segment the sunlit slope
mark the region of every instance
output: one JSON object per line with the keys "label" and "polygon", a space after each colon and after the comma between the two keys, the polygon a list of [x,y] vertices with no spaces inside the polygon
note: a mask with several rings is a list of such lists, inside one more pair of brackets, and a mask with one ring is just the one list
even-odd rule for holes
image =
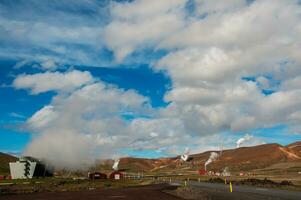
{"label": "sunlit slope", "polygon": [[[282,170],[286,166],[293,166],[298,171],[301,166],[301,142],[297,142],[286,146],[282,146],[278,144],[266,144],[249,147],[244,147],[233,149],[225,150],[221,152],[219,151],[215,151],[220,155],[217,159],[207,166],[207,170],[217,171],[221,171],[227,166],[232,172],[249,171],[247,172],[268,168],[276,165],[281,166]],[[171,174],[186,173],[194,173],[200,169],[204,169],[204,165],[210,155],[211,151],[190,155],[191,159],[187,162],[182,161],[179,156],[177,157],[155,159],[135,158],[128,157],[120,160],[119,168],[128,171],[143,171],[149,173],[167,173]],[[113,162],[107,161],[98,165],[97,169],[110,170],[111,163]]]}

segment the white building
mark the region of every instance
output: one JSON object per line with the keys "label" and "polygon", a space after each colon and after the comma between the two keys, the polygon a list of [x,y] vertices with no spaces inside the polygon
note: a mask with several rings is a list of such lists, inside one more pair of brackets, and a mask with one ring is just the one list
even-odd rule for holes
{"label": "white building", "polygon": [[51,174],[47,171],[46,167],[37,160],[33,158],[29,157],[21,157],[18,162],[13,162],[9,163],[10,171],[12,179],[25,179],[29,178],[30,179],[34,177],[48,176]]}

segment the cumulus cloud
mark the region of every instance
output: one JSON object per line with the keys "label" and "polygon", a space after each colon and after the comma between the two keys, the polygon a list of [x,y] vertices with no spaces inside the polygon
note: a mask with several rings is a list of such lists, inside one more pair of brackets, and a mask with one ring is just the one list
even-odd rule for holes
{"label": "cumulus cloud", "polygon": [[232,12],[238,9],[242,8],[246,6],[247,2],[246,0],[231,0],[227,1],[211,0],[195,0],[196,8],[196,14],[199,15],[211,14],[223,12],[228,12],[232,11]]}
{"label": "cumulus cloud", "polygon": [[[100,81],[88,84],[75,88],[70,92],[63,95],[58,94],[53,98],[51,103],[43,107],[27,120],[26,126],[32,133],[36,133],[32,142],[29,144],[24,153],[26,155],[31,155],[43,159],[58,168],[81,169],[92,164],[94,159],[101,158],[108,158],[127,146],[127,145],[133,138],[142,137],[137,133],[130,131],[130,125],[128,121],[122,117],[124,113],[132,112],[138,114],[146,114],[150,112],[149,100],[133,90],[123,90],[111,85],[106,84]],[[67,74],[56,72],[54,76],[61,75],[63,76]],[[51,74],[47,71],[44,75]],[[61,90],[65,91],[65,87],[62,87]]]}
{"label": "cumulus cloud", "polygon": [[49,70],[54,70],[58,67],[56,63],[51,59],[46,59],[45,61],[41,63],[41,67],[44,69]]}
{"label": "cumulus cloud", "polygon": [[[165,95],[166,100],[173,102],[172,113],[187,118],[185,124],[192,124],[190,120],[198,121],[202,126],[193,127],[195,131],[203,129],[210,131],[227,130],[238,131],[271,126],[281,123],[294,125],[296,121],[289,119],[294,109],[301,110],[297,95],[300,90],[292,86],[297,84],[300,73],[297,69],[301,64],[295,56],[296,45],[300,39],[296,27],[300,27],[300,5],[295,1],[273,1],[273,5],[269,0],[264,1],[256,1],[249,5],[240,1],[233,2],[232,6],[237,7],[239,4],[239,9],[229,10],[227,6],[223,6],[219,9],[219,3],[200,1],[200,8],[205,9],[210,14],[202,20],[194,20],[188,24],[188,28],[176,33],[160,44],[160,48],[179,48],[179,50],[170,53],[164,57],[155,65],[156,69],[164,70],[172,77],[173,89]],[[262,89],[272,89],[276,92],[270,96],[263,95]],[[283,86],[279,88],[273,85],[273,81],[283,82]],[[242,77],[255,77],[256,81],[244,81]],[[287,65],[278,63],[287,60],[294,60],[294,64],[288,63]],[[284,8],[293,9],[292,13],[287,13]],[[296,78],[289,78],[294,70]],[[282,89],[291,90],[290,92],[281,91]],[[262,75],[273,77],[269,79]],[[281,29],[278,24],[282,24]],[[188,117],[190,115],[195,117]]]}
{"label": "cumulus cloud", "polygon": [[[162,71],[172,78],[172,86],[165,96],[165,100],[171,104],[160,111],[163,118],[175,118],[181,122],[187,133],[199,133],[203,135],[229,130],[234,131],[240,131],[273,126],[284,123],[294,126],[296,122],[295,113],[301,109],[301,105],[298,100],[299,89],[296,87],[301,73],[300,68],[300,60],[296,53],[300,47],[300,19],[301,7],[297,0],[285,1],[281,0],[273,1],[269,0],[248,2],[244,0],[232,0],[226,3],[219,1],[196,0],[195,3],[194,12],[187,14],[186,8],[180,4],[168,4],[160,5],[162,9],[154,9],[153,13],[148,11],[152,4],[145,1],[136,1],[129,3],[116,3],[112,8],[114,18],[107,28],[108,33],[121,41],[106,40],[107,45],[114,51],[119,61],[123,59],[129,53],[142,48],[149,48],[150,41],[154,49],[163,49],[169,51],[166,55],[153,65],[154,70]],[[141,34],[139,27],[140,23],[156,28],[155,22],[157,17],[163,17],[175,13],[179,13],[176,23],[171,23],[171,32],[161,29],[167,36],[162,37],[162,34],[155,34],[147,38],[152,32]],[[114,23],[129,24],[130,31],[121,32],[110,28]],[[156,17],[149,22],[148,16],[155,13]],[[270,90],[273,94],[266,95],[263,90]],[[173,24],[180,24],[179,28],[173,30]],[[122,49],[129,49],[120,57]],[[250,81],[243,77],[251,77]],[[122,8],[128,12],[123,13]],[[143,10],[147,10],[144,16]]]}
{"label": "cumulus cloud", "polygon": [[45,106],[34,114],[34,115],[29,118],[27,122],[29,126],[30,126],[34,129],[37,129],[45,127],[51,121],[55,118],[57,117],[57,116],[54,110],[53,106]]}
{"label": "cumulus cloud", "polygon": [[120,62],[128,55],[137,49],[147,46],[152,47],[163,39],[179,29],[183,28],[184,22],[181,20],[184,15],[184,8],[187,1],[179,0],[164,1],[156,0],[151,1],[145,0],[138,0],[133,2],[115,3],[111,4],[111,11],[113,20],[105,27],[104,34],[104,39],[107,45],[115,54],[116,60]]}
{"label": "cumulus cloud", "polygon": [[301,76],[296,76],[298,77],[295,77],[291,79],[285,80],[281,86],[281,89],[284,90],[296,90],[300,89],[301,81]]}
{"label": "cumulus cloud", "polygon": [[70,64],[84,64],[95,65],[98,63],[104,63],[104,57],[100,58],[102,46],[102,33],[103,27],[107,20],[108,16],[108,1],[80,1],[76,2],[68,0],[63,2],[53,1],[41,1],[31,0],[27,1],[21,0],[13,4],[3,1],[0,2],[0,26],[1,56],[14,59],[27,60],[36,63],[40,63],[48,69],[50,63],[45,65],[45,58],[53,60],[57,63]]}
{"label": "cumulus cloud", "polygon": [[[196,149],[200,150],[200,145],[202,145],[202,149],[209,148],[214,149],[214,146],[208,146],[204,140],[217,142],[209,135],[195,138],[194,134],[189,134],[182,120],[175,117],[166,117],[150,107],[148,99],[138,94],[132,90],[123,90],[111,85],[106,84],[100,81],[98,81],[77,89],[68,94],[55,96],[50,104],[42,108],[27,120],[26,125],[29,130],[34,133],[33,140],[27,147],[23,154],[34,156],[42,159],[59,169],[69,169],[73,170],[82,169],[91,165],[95,159],[110,158],[124,149],[131,148],[135,150],[147,149],[159,151],[167,155],[173,155],[181,153],[182,149],[178,146],[196,145]],[[137,118],[130,120],[123,118],[123,114],[128,112],[138,115],[146,115],[157,116],[154,118]]]}
{"label": "cumulus cloud", "polygon": [[52,91],[63,91],[68,92],[87,84],[93,82],[93,78],[89,72],[85,71],[86,72],[75,70],[68,72],[64,73],[54,72],[39,73],[30,75],[28,74],[19,75],[13,82],[13,87],[20,89],[29,89],[32,94],[38,94],[43,92]]}
{"label": "cumulus cloud", "polygon": [[[203,84],[212,81],[221,82],[228,78],[233,78],[233,74],[235,74],[238,67],[236,60],[240,53],[238,52],[225,52],[224,50],[217,48],[213,47],[208,49],[200,49],[194,48],[190,49],[186,49],[176,52],[171,53],[164,57],[158,62],[157,67],[160,69],[165,69],[169,73],[175,85],[180,81],[190,85],[195,84]],[[192,78],[198,82],[191,81],[191,77]]]}

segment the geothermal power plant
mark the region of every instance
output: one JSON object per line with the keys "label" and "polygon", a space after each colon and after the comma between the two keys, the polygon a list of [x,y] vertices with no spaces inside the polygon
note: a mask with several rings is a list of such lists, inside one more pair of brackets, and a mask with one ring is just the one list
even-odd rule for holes
{"label": "geothermal power plant", "polygon": [[[146,184],[148,188],[168,187],[187,188],[184,196],[192,194],[190,191],[192,186],[202,192],[209,191],[210,195],[214,196],[219,194],[226,195],[233,192],[240,197],[234,199],[240,199],[249,196],[248,190],[257,195],[267,195],[272,198],[275,193],[269,192],[262,194],[257,191],[269,191],[266,187],[277,189],[277,194],[282,196],[278,199],[300,200],[301,192],[287,192],[286,189],[299,190],[301,181],[301,142],[297,142],[284,146],[277,144],[265,144],[248,147],[242,147],[243,143],[251,138],[249,134],[242,139],[240,138],[237,142],[238,148],[230,149],[222,149],[200,153],[192,154],[190,149],[186,148],[180,156],[152,159],[127,157],[103,160],[97,161],[94,166],[80,171],[76,171],[69,169],[58,169],[50,170],[51,167],[41,160],[30,157],[21,157],[7,163],[10,175],[0,175],[0,194],[4,192],[31,192],[42,191],[46,192],[53,191],[77,191],[84,196],[89,195],[87,191],[93,190],[103,197],[104,194],[107,198],[102,199],[110,199],[115,196],[124,198],[132,195],[132,189],[126,195],[119,193],[130,186],[135,186],[135,191],[144,191],[140,184]],[[66,193],[76,199],[77,193]],[[125,187],[116,192],[116,187]],[[247,190],[241,185],[246,185]],[[45,200],[50,198],[46,195]],[[293,196],[293,198],[286,198],[289,196]],[[210,192],[210,188],[215,190]],[[152,199],[153,195],[147,199]],[[51,178],[44,178],[52,176]]]}

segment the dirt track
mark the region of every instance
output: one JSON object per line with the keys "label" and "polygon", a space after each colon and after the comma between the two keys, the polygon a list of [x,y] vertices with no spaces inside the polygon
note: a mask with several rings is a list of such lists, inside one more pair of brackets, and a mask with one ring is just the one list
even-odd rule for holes
{"label": "dirt track", "polygon": [[87,200],[100,200],[98,199],[105,200],[119,199],[128,200],[149,200],[153,199],[168,200],[173,200],[180,199],[173,196],[163,192],[161,190],[172,189],[173,187],[165,185],[151,185],[153,186],[133,187],[129,188],[113,189],[105,189],[89,191],[67,192],[42,193],[28,194],[14,195],[0,196],[0,200],[80,200],[78,199]]}

